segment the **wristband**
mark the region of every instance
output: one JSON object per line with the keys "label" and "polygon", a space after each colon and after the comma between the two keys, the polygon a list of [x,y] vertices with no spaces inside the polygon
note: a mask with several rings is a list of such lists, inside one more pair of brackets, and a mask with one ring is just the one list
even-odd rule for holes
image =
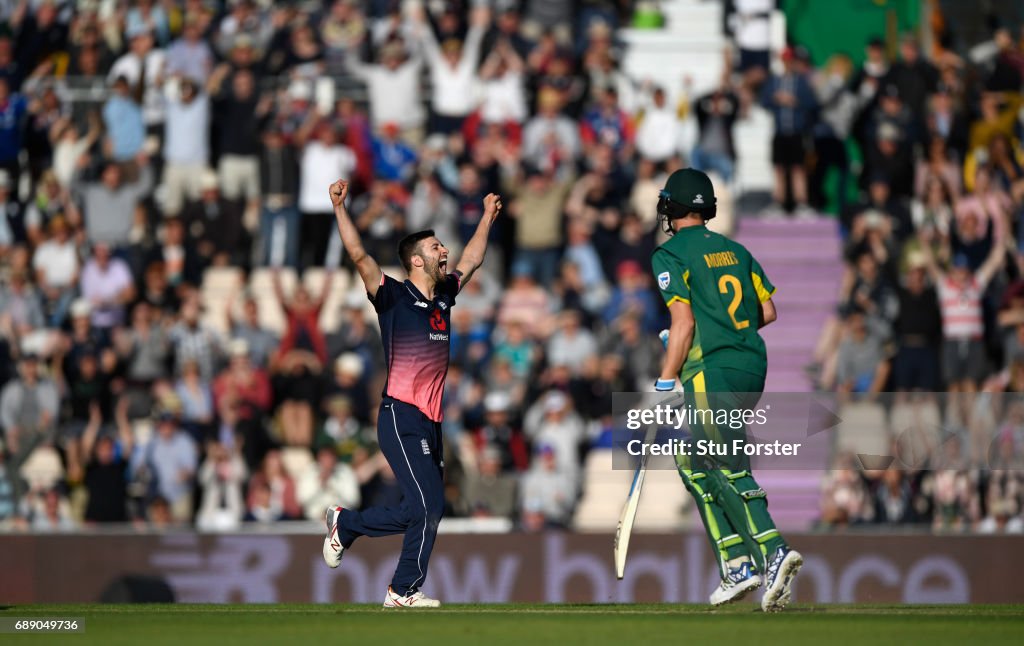
{"label": "wristband", "polygon": [[655,391],[660,392],[669,392],[675,389],[676,379],[658,379],[655,384]]}

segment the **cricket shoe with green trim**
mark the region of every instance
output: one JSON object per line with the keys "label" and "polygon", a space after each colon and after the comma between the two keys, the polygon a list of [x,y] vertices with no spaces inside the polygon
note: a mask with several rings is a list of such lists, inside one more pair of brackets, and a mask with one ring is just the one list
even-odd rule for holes
{"label": "cricket shoe with green trim", "polygon": [[745,598],[748,594],[762,585],[761,577],[755,571],[749,561],[736,568],[731,568],[726,577],[710,596],[710,602],[712,606],[718,606],[739,601]]}
{"label": "cricket shoe with green trim", "polygon": [[397,609],[438,608],[442,605],[440,601],[425,596],[422,592],[418,591],[401,595],[393,591],[389,585],[383,605],[383,609]]}
{"label": "cricket shoe with green trim", "polygon": [[783,610],[790,601],[792,593],[792,584],[803,563],[802,555],[798,552],[787,547],[779,547],[771,557],[766,568],[766,588],[761,604],[763,612],[778,612]]}

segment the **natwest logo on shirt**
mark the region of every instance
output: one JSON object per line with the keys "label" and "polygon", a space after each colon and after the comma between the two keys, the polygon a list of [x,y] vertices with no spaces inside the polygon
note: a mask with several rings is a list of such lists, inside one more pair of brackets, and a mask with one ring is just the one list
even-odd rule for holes
{"label": "natwest logo on shirt", "polygon": [[435,309],[430,318],[430,325],[433,330],[442,332],[446,331],[447,325],[446,321],[442,317],[440,309]]}

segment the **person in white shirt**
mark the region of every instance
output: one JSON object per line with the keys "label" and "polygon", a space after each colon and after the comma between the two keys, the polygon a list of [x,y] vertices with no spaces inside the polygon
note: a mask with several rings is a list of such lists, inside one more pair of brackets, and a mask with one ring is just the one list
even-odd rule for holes
{"label": "person in white shirt", "polygon": [[68,226],[64,218],[58,215],[51,219],[48,226],[50,237],[36,248],[32,262],[38,284],[46,301],[46,308],[49,313],[49,326],[60,327],[75,296],[80,263],[75,243],[69,236]]}
{"label": "person in white shirt", "polygon": [[481,44],[489,22],[488,12],[484,9],[478,9],[473,12],[472,21],[464,43],[451,38],[439,46],[430,24],[419,23],[419,39],[422,44],[431,75],[432,89],[430,133],[450,134],[459,131],[464,119],[476,108],[478,78],[476,73]]}
{"label": "person in white shirt", "polygon": [[682,128],[677,113],[669,103],[663,89],[656,86],[651,93],[650,102],[644,106],[642,119],[637,129],[636,142],[636,148],[641,157],[659,163],[664,162],[677,155]]}
{"label": "person in white shirt", "polygon": [[149,134],[159,136],[163,134],[160,127],[164,121],[164,102],[161,90],[165,65],[165,52],[161,49],[155,48],[153,35],[149,28],[143,25],[131,28],[126,35],[130,41],[129,50],[114,62],[107,76],[109,84],[120,77],[126,78],[133,89],[143,84],[142,104],[143,120]]}
{"label": "person in white shirt", "polygon": [[298,476],[296,486],[296,494],[306,517],[311,520],[318,520],[323,517],[324,511],[328,506],[337,505],[347,508],[358,508],[361,499],[358,479],[354,470],[347,464],[340,462],[333,446],[325,446],[316,451],[316,462],[312,462]]}
{"label": "person in white shirt", "polygon": [[296,139],[302,147],[300,166],[300,180],[298,204],[301,213],[300,248],[300,263],[303,268],[324,263],[334,227],[333,205],[329,193],[322,188],[340,179],[352,177],[356,166],[356,157],[352,150],[340,142],[338,133],[329,121],[320,119],[314,114],[297,134]]}
{"label": "person in white shirt", "polygon": [[483,122],[488,124],[523,123],[528,115],[523,71],[526,65],[507,39],[499,40],[485,60],[479,73],[482,83],[482,99],[480,109],[480,116]]}
{"label": "person in white shirt", "polygon": [[134,281],[127,263],[120,259],[112,256],[110,246],[103,242],[96,242],[93,247],[93,258],[86,263],[81,273],[80,286],[82,295],[91,305],[91,320],[95,328],[106,330],[122,324],[125,319],[125,308],[135,297]]}
{"label": "person in white shirt", "polygon": [[776,0],[734,0],[735,11],[728,17],[729,27],[739,53],[738,71],[745,74],[752,71],[759,76],[767,72],[770,65],[771,25],[771,13],[775,8]]}
{"label": "person in white shirt", "polygon": [[548,361],[550,365],[566,366],[574,376],[579,375],[584,369],[587,363],[596,358],[598,350],[597,342],[593,334],[587,329],[581,326],[581,319],[579,311],[572,309],[567,309],[559,314],[559,329],[548,339],[547,350]]}
{"label": "person in white shirt", "polygon": [[62,117],[53,127],[51,132],[54,139],[53,152],[53,172],[61,188],[70,188],[77,172],[79,159],[100,139],[102,132],[102,124],[97,114],[91,112],[88,118],[89,129],[83,136],[70,118]]}
{"label": "person in white shirt", "polygon": [[572,171],[582,148],[577,124],[561,113],[563,101],[558,92],[550,88],[544,88],[538,93],[538,113],[525,126],[523,132],[523,161],[541,169],[558,168],[560,175],[564,176]]}
{"label": "person in white shirt", "polygon": [[399,41],[392,41],[380,49],[380,64],[365,64],[355,56],[346,57],[345,62],[349,71],[366,85],[369,98],[370,114],[374,128],[378,128],[387,123],[396,123],[402,132],[402,138],[414,144],[422,140],[425,117],[421,99],[420,74],[423,59],[414,51],[406,59],[404,46]]}
{"label": "person in white shirt", "polygon": [[199,469],[197,478],[203,489],[201,504],[196,516],[196,526],[202,531],[226,531],[238,529],[245,514],[245,504],[243,492],[243,485],[248,475],[246,465],[237,451],[230,449],[219,443],[212,443],[209,448],[207,458]]}
{"label": "person in white shirt", "polygon": [[556,456],[556,469],[570,476],[575,483],[581,469],[579,458],[579,447],[586,438],[586,428],[582,418],[574,409],[574,405],[570,397],[563,392],[551,389],[525,412],[523,424],[523,430],[534,446],[551,446]]}
{"label": "person in white shirt", "polygon": [[210,118],[209,97],[200,90],[196,82],[187,78],[181,78],[178,93],[167,92],[164,154],[166,162],[163,175],[164,191],[164,210],[166,215],[177,215],[182,209],[185,199],[196,200],[199,196],[201,179],[209,161],[209,130]]}

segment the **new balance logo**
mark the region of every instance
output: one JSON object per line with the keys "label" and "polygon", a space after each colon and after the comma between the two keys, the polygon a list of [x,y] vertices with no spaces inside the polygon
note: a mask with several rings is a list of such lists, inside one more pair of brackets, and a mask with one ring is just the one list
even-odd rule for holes
{"label": "new balance logo", "polygon": [[425,308],[423,309],[429,308],[429,304],[425,302],[421,301],[416,301],[415,304],[416,307]]}
{"label": "new balance logo", "polygon": [[427,439],[423,438],[422,440],[421,438],[421,445],[422,451],[424,455],[428,455],[430,454],[430,450],[429,445]]}

